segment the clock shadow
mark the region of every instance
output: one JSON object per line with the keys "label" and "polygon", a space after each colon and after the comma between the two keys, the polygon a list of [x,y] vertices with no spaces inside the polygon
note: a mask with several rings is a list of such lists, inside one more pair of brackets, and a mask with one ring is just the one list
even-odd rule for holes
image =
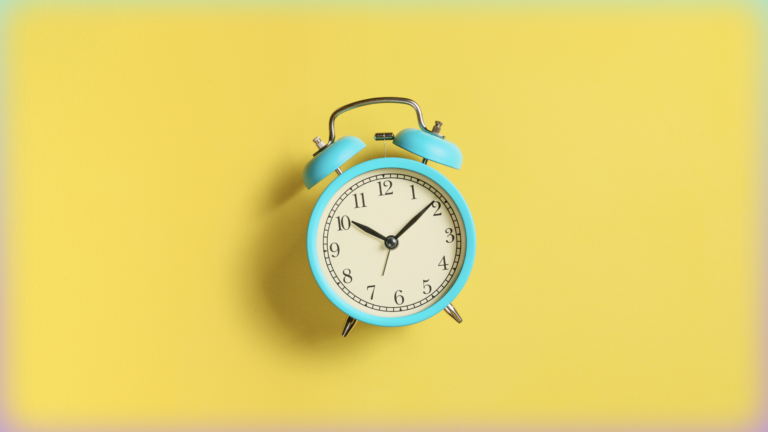
{"label": "clock shadow", "polygon": [[291,167],[274,172],[269,176],[271,184],[266,189],[270,193],[257,195],[254,221],[258,220],[254,237],[247,245],[248,249],[245,255],[248,285],[248,311],[269,310],[271,316],[253,318],[255,323],[267,321],[269,331],[279,337],[294,340],[301,346],[331,338],[340,334],[339,314],[317,288],[307,262],[305,241],[307,221],[312,208],[311,203],[301,195],[308,193],[301,180],[301,170]]}
{"label": "clock shadow", "polygon": [[253,310],[264,310],[264,303],[271,314],[267,317],[254,317],[250,320],[256,325],[260,322],[268,321],[269,331],[279,337],[294,341],[293,348],[308,349],[316,352],[326,349],[339,351],[339,343],[348,347],[369,345],[395,336],[396,330],[359,323],[346,339],[341,336],[347,316],[340,311],[327,299],[318,286],[310,269],[307,255],[306,236],[310,215],[320,191],[326,187],[329,180],[323,181],[309,192],[304,185],[300,174],[303,166],[278,169],[270,177],[269,194],[257,196],[254,220],[259,220],[253,240],[249,242],[245,256],[248,282],[247,303],[247,312],[253,314]]}

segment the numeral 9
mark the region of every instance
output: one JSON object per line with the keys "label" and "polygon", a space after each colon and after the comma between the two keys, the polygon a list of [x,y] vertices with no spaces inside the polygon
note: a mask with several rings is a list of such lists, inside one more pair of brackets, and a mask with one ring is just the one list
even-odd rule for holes
{"label": "numeral 9", "polygon": [[332,243],[329,248],[332,254],[335,253],[335,255],[330,255],[334,258],[339,256],[340,252],[340,246],[336,243]]}

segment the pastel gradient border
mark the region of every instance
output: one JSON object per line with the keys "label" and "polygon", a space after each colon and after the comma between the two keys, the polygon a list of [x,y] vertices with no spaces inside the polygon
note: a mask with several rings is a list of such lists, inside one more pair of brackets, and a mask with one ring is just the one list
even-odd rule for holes
{"label": "pastel gradient border", "polygon": [[[7,239],[6,206],[7,131],[6,81],[5,52],[9,44],[8,24],[15,10],[21,7],[116,7],[124,8],[153,6],[174,7],[258,7],[272,10],[295,5],[333,7],[343,6],[346,10],[361,9],[374,4],[412,4],[407,0],[218,0],[0,0],[0,388],[5,390],[5,371],[3,364],[5,345],[3,341],[8,324],[3,310],[6,292]],[[760,21],[761,57],[759,64],[763,75],[768,69],[768,0],[515,0],[414,0],[425,7],[472,8],[503,8],[513,6],[576,6],[609,7],[625,6],[702,7],[721,6],[728,7],[741,6],[754,11]],[[670,432],[683,430],[687,432],[768,432],[768,348],[768,258],[768,231],[762,226],[759,234],[762,239],[761,301],[764,312],[761,317],[762,336],[760,350],[763,362],[761,397],[762,408],[757,423],[742,430],[723,427],[625,427],[527,428],[510,425],[489,428],[485,426],[473,427],[464,423],[449,429],[441,425],[440,430],[519,430],[546,432],[586,432],[590,431],[645,432]],[[311,428],[297,426],[281,427],[266,424],[261,427],[218,428],[212,427],[189,428],[184,426],[163,428],[149,425],[143,428],[120,425],[115,425],[108,428],[96,427],[26,428],[13,424],[7,413],[7,393],[0,389],[0,431],[5,432],[32,430],[48,430],[52,432],[84,430],[89,431],[105,430],[124,431],[139,429],[155,431],[165,430],[184,431],[190,430],[204,432],[212,431],[281,430],[359,430],[354,426],[327,425]],[[762,95],[760,109],[763,118],[760,155],[763,168],[760,173],[760,217],[764,220],[768,212],[768,177],[765,169],[768,165],[768,117],[768,80],[764,79],[759,90]],[[405,428],[399,430],[426,430],[422,427]]]}

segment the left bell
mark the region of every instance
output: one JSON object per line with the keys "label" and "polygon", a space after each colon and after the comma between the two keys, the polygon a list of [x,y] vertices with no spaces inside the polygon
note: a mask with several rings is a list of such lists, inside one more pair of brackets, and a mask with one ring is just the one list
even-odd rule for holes
{"label": "left bell", "polygon": [[321,148],[314,158],[308,162],[303,171],[303,181],[307,188],[310,189],[345,163],[365,147],[363,141],[356,137],[352,136],[346,136],[325,147]]}

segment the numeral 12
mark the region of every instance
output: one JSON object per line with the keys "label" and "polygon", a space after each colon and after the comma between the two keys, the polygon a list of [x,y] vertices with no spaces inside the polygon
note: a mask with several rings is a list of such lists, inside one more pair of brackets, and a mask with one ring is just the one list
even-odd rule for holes
{"label": "numeral 12", "polygon": [[386,192],[383,190],[381,181],[377,182],[379,187],[380,193],[379,197],[380,196],[387,195],[392,195],[393,193],[392,191],[391,193],[392,183],[389,179],[383,182],[383,187],[387,188]]}

